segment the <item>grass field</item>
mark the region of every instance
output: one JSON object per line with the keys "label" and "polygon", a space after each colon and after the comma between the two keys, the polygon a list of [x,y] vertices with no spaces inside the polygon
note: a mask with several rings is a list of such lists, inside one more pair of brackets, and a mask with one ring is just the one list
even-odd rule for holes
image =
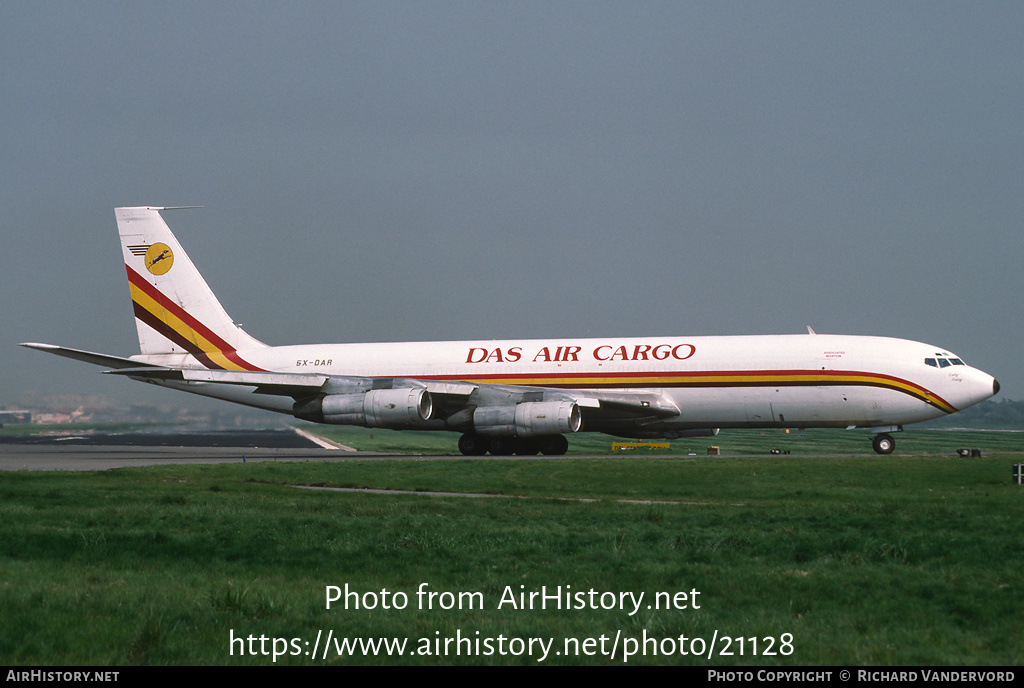
{"label": "grass field", "polygon": [[[718,436],[673,440],[668,451],[658,449],[655,453],[681,455],[706,455],[708,447],[717,446],[724,455],[765,455],[775,449],[797,455],[843,454],[858,455],[873,455],[871,444],[872,435],[866,431],[816,429],[803,432],[778,430],[748,430],[723,430]],[[443,455],[458,454],[456,433],[379,430],[354,427],[305,424],[307,430],[360,450],[426,455]],[[980,448],[985,454],[997,451],[1024,452],[1024,431],[952,430],[914,428],[893,435],[897,444],[896,455],[947,453],[953,455],[959,448]],[[631,441],[599,434],[582,433],[569,436],[569,454],[611,454],[613,443]],[[642,449],[626,452],[631,455],[643,455],[649,451]]]}
{"label": "grass field", "polygon": [[[8,472],[0,475],[0,664],[272,664],[311,664],[623,664],[623,649],[649,652],[629,658],[629,664],[829,664],[1004,665],[1024,662],[1019,604],[1022,594],[1024,488],[1010,483],[1011,464],[1024,462],[1017,434],[921,431],[899,434],[897,455],[875,457],[865,434],[810,431],[799,437],[724,432],[667,456],[636,454],[598,458],[394,460],[131,468],[91,473]],[[328,631],[335,638],[407,638],[403,656],[322,653]],[[559,590],[585,609],[516,609],[507,602],[508,594]],[[298,485],[489,493],[508,496],[494,499],[301,490]],[[327,586],[347,586],[376,609],[345,609],[341,600],[326,609]],[[689,456],[712,443],[734,457]],[[982,448],[982,459],[954,458],[958,447]],[[419,586],[435,595],[432,609],[420,609]],[[629,598],[618,608],[620,593],[645,594],[637,612]],[[675,605],[687,608],[651,609],[658,592]],[[374,433],[374,441],[393,442],[412,433]],[[405,609],[383,608],[385,590],[393,607],[407,597]],[[783,456],[765,455],[772,448],[793,452]]]}

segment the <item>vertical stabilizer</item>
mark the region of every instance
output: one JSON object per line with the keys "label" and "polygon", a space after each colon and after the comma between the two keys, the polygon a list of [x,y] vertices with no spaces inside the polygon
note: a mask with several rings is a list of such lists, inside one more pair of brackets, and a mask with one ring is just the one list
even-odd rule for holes
{"label": "vertical stabilizer", "polygon": [[233,370],[259,370],[245,361],[244,352],[265,347],[262,343],[251,337],[232,321],[161,217],[159,207],[127,207],[114,209],[124,257],[142,354],[191,354],[204,365],[211,368]]}

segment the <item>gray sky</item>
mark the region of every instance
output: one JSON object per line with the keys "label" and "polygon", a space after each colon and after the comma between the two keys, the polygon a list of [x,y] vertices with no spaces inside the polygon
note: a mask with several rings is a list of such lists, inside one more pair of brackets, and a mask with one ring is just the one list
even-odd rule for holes
{"label": "gray sky", "polygon": [[1020,3],[568,2],[11,2],[0,3],[0,181],[4,325],[0,351],[0,403],[17,405],[34,393],[97,393],[132,402],[167,403],[174,393],[97,375],[98,368],[18,348],[19,341],[41,341],[124,356],[138,348],[112,209],[121,205],[203,205],[205,209],[167,213],[168,222],[233,317],[267,343],[600,336],[801,333],[808,324],[820,333],[878,334],[925,341],[954,352],[1000,379],[1006,398],[1024,399],[1024,374],[1018,361],[1024,270],[1024,49],[1024,6]]}

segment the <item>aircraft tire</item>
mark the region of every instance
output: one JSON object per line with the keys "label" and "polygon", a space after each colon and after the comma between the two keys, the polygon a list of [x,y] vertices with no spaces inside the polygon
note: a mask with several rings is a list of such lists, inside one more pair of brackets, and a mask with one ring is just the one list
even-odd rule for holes
{"label": "aircraft tire", "polygon": [[879,434],[874,437],[873,442],[873,447],[875,452],[881,455],[887,455],[892,453],[895,448],[895,441],[891,435],[885,434]]}
{"label": "aircraft tire", "polygon": [[568,441],[563,435],[553,435],[542,438],[540,445],[540,451],[545,455],[565,455],[568,449]]}
{"label": "aircraft tire", "polygon": [[515,453],[516,445],[515,438],[509,437],[496,437],[490,440],[490,454],[497,456],[510,456]]}
{"label": "aircraft tire", "polygon": [[468,456],[481,456],[487,453],[490,444],[486,438],[470,434],[464,434],[459,438],[458,446],[461,453]]}
{"label": "aircraft tire", "polygon": [[524,438],[516,438],[514,444],[515,454],[525,456],[530,456],[539,454],[541,450],[541,443],[537,438],[531,437]]}

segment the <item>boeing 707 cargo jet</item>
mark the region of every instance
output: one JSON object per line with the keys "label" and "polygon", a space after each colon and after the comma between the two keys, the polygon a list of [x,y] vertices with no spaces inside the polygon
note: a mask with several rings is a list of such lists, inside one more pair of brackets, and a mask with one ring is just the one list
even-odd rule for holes
{"label": "boeing 707 cargo jet", "polygon": [[288,414],[314,422],[397,429],[441,430],[461,433],[459,448],[463,454],[565,454],[568,434],[592,431],[634,438],[674,438],[716,435],[720,428],[863,428],[874,434],[874,451],[884,455],[896,447],[891,434],[907,424],[944,416],[992,397],[1000,388],[994,378],[941,348],[913,341],[870,336],[806,335],[565,339],[269,346],[251,337],[232,321],[165,223],[158,207],[128,207],[115,209],[141,352],[126,358],[37,343],[22,345],[106,367],[107,372],[170,388]]}

